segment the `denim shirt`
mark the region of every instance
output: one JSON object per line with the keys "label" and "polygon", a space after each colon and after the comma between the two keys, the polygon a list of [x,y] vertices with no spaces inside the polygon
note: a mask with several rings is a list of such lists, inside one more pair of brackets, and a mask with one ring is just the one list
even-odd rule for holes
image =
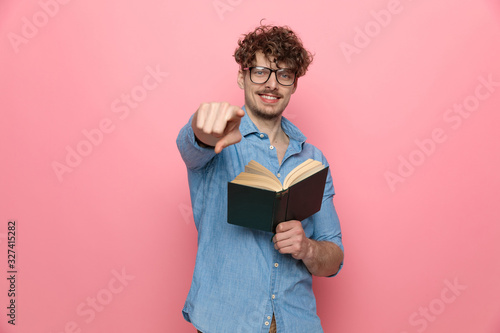
{"label": "denim shirt", "polygon": [[[198,234],[198,248],[192,282],[183,310],[184,318],[203,333],[244,333],[269,332],[269,326],[274,312],[278,332],[295,333],[310,333],[323,332],[316,310],[316,302],[312,287],[312,277],[303,262],[295,259],[290,254],[280,254],[273,246],[272,233],[247,228],[227,223],[227,183],[235,178],[250,160],[255,160],[270,170],[282,181],[292,169],[310,157],[327,165],[327,161],[319,149],[305,142],[306,138],[292,123],[283,117],[281,126],[291,141],[280,166],[277,153],[266,134],[260,132],[246,114],[240,122],[241,142],[227,147],[219,154],[215,154],[213,149],[201,147],[196,143],[190,120],[181,130],[177,139],[177,144],[188,171],[188,178],[194,219]],[[321,210],[302,222],[306,236],[315,240],[324,240],[333,242],[343,249],[340,225],[333,203],[334,189],[330,172],[327,178]]]}

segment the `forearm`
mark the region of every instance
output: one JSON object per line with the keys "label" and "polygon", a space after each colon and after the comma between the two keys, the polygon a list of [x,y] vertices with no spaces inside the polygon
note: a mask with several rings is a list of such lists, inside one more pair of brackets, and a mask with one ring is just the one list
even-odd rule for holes
{"label": "forearm", "polygon": [[311,274],[318,276],[330,276],[337,273],[343,260],[344,255],[341,249],[335,243],[327,241],[317,241],[309,239],[309,248],[306,255],[302,260]]}
{"label": "forearm", "polygon": [[327,241],[318,241],[308,238],[305,234],[300,221],[296,220],[281,222],[276,228],[276,233],[273,239],[275,249],[284,254],[291,254],[294,259],[302,260],[309,272],[314,275],[319,276],[330,276],[337,273],[343,260],[343,252],[341,248],[333,242]]}

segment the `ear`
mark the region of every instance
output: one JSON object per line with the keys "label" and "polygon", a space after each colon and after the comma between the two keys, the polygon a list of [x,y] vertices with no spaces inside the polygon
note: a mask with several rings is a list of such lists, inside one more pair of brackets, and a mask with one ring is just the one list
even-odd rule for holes
{"label": "ear", "polygon": [[244,89],[244,82],[245,78],[245,74],[241,68],[238,72],[237,80],[238,86],[242,89]]}

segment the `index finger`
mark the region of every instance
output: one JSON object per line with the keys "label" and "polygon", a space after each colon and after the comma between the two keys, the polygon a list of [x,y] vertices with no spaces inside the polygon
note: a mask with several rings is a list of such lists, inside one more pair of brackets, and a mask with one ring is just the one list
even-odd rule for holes
{"label": "index finger", "polygon": [[232,121],[241,119],[245,114],[245,113],[241,108],[236,106],[232,106],[229,111],[226,115],[226,121]]}

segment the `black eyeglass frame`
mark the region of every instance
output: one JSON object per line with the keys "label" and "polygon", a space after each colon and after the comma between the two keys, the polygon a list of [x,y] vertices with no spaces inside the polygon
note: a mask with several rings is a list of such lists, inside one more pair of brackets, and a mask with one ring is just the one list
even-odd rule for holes
{"label": "black eyeglass frame", "polygon": [[[253,83],[258,84],[265,84],[269,79],[274,72],[277,82],[283,86],[292,86],[295,82],[297,77],[296,76],[296,72],[294,72],[294,79],[292,83],[290,84],[282,84],[279,80],[277,74],[278,71],[289,70],[288,68],[272,69],[267,67],[259,66],[255,66],[251,67],[243,68],[243,70],[247,70],[249,71],[250,79]],[[255,68],[262,69],[270,70],[268,78],[265,81],[261,83],[257,83],[252,80],[251,70]]]}

